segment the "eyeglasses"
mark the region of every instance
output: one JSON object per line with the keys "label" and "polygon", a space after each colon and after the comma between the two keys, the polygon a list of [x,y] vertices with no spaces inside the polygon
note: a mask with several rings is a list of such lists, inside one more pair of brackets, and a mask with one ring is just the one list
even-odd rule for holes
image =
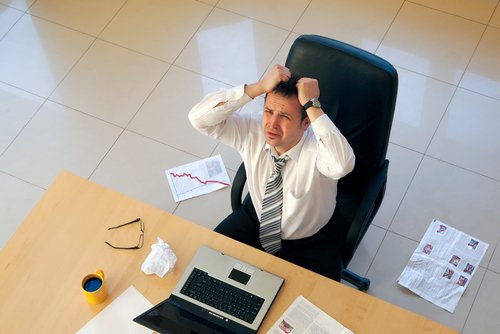
{"label": "eyeglasses", "polygon": [[108,228],[108,230],[111,230],[126,226],[138,222],[140,225],[140,230],[141,232],[137,246],[131,247],[118,247],[113,245],[106,241],[105,242],[106,244],[115,249],[125,249],[130,250],[139,249],[143,246],[144,240],[144,230],[145,230],[143,221],[139,218],[138,218],[134,220],[120,225]]}

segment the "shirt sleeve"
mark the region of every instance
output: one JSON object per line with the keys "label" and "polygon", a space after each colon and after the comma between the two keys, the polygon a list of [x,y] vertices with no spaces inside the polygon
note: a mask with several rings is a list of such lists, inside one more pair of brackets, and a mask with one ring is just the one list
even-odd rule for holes
{"label": "shirt sleeve", "polygon": [[204,134],[211,136],[216,136],[218,131],[220,131],[226,121],[233,113],[251,100],[249,96],[244,93],[244,84],[230,89],[221,89],[207,95],[197,104],[193,107],[189,113],[189,119],[193,127]]}
{"label": "shirt sleeve", "polygon": [[317,139],[318,151],[317,167],[320,172],[327,177],[334,179],[339,179],[353,170],[355,162],[355,158],[354,153],[350,145],[329,117],[325,114],[316,119],[311,125],[314,133]]}

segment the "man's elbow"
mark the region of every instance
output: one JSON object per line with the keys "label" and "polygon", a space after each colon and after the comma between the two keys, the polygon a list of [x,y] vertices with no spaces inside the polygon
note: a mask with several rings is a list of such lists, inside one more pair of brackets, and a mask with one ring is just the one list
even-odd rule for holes
{"label": "man's elbow", "polygon": [[351,172],[354,168],[355,164],[355,158],[353,155],[352,157],[340,163],[339,162],[330,164],[327,165],[324,174],[333,179],[337,180],[345,176]]}

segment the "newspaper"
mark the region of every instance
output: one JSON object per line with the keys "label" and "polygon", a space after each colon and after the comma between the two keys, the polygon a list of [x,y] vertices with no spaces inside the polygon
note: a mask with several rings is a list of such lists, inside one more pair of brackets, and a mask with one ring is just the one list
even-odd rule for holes
{"label": "newspaper", "polygon": [[421,241],[398,280],[398,283],[425,299],[453,313],[459,301],[480,263],[489,245],[478,239],[453,228],[437,220],[433,220]]}
{"label": "newspaper", "polygon": [[191,198],[209,193],[230,185],[230,180],[223,162],[221,156],[217,155],[212,157],[177,167],[169,169],[165,171],[172,193],[175,202],[179,202]]}
{"label": "newspaper", "polygon": [[354,334],[354,333],[335,320],[302,296],[298,296],[285,312],[271,328],[266,334],[282,334],[286,333],[297,334]]}

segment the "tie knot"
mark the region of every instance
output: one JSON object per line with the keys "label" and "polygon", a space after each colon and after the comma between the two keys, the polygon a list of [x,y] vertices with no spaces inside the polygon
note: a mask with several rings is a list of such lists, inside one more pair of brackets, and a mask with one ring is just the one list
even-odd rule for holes
{"label": "tie knot", "polygon": [[281,173],[281,171],[288,160],[288,156],[282,157],[283,158],[278,158],[274,156],[272,156],[275,166],[275,172]]}

